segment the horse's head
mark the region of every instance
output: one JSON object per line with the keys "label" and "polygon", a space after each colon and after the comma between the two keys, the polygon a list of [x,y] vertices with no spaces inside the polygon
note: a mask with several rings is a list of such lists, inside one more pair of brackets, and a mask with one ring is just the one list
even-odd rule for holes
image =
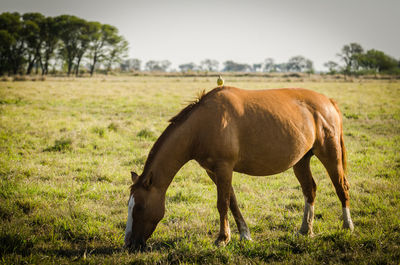
{"label": "horse's head", "polygon": [[135,173],[131,171],[133,184],[132,184],[128,205],[128,218],[125,233],[125,247],[131,249],[144,248],[147,240],[151,235],[155,229],[159,221],[163,218],[165,211],[165,196],[152,185],[152,173],[149,173],[148,176],[139,176]]}

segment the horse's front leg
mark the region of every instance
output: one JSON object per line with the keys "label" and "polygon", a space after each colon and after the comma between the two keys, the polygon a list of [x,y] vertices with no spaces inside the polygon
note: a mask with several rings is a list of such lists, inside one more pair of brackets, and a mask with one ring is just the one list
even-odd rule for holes
{"label": "horse's front leg", "polygon": [[[237,204],[237,202],[234,190],[233,191],[233,187],[231,184],[230,197],[230,209],[233,215],[239,231],[241,240],[251,240],[250,232],[248,227],[243,217]],[[216,184],[216,176],[210,171],[206,170],[207,173],[213,182]]]}
{"label": "horse's front leg", "polygon": [[228,210],[230,202],[230,197],[232,177],[232,167],[225,164],[217,166],[213,172],[216,177],[216,183],[218,196],[217,201],[217,206],[220,216],[220,231],[217,239],[214,243],[218,246],[225,245],[230,241],[230,229],[228,221]]}

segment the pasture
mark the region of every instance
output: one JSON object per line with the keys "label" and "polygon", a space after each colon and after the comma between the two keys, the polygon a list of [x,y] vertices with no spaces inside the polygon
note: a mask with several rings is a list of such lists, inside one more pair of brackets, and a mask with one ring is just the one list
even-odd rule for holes
{"label": "pasture", "polygon": [[115,77],[92,79],[49,79],[43,82],[0,82],[0,262],[9,264],[28,263],[44,264],[51,263],[64,264],[72,262],[90,264],[112,263],[165,264],[183,263],[214,264],[246,264],[273,263],[290,264],[339,263],[362,264],[399,264],[400,257],[400,81],[390,81],[316,82],[291,80],[275,81],[260,77],[225,77],[225,84],[247,89],[290,87],[304,87],[320,92],[336,100],[344,116],[344,130],[348,159],[348,179],[350,183],[350,204],[355,230],[352,234],[341,229],[341,205],[325,169],[316,158],[312,158],[312,172],[317,185],[317,194],[315,207],[314,238],[295,235],[302,221],[304,201],[300,185],[295,177],[292,169],[280,174],[266,177],[255,177],[234,173],[233,184],[241,211],[250,229],[253,241],[240,242],[233,216],[229,216],[232,232],[231,242],[225,247],[217,248],[213,244],[219,229],[219,217],[216,205],[216,187],[199,165],[191,161],[178,172],[167,192],[165,216],[148,242],[150,251],[130,253],[122,248],[124,239],[131,170],[141,173],[151,146],[167,125],[167,121],[204,89],[208,91],[216,86],[216,77],[148,77]]}

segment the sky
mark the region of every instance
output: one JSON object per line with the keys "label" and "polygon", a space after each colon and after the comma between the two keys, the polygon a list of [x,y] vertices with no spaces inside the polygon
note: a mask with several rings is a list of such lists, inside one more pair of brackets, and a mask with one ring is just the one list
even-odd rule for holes
{"label": "sky", "polygon": [[142,60],[142,65],[149,60],[168,60],[172,62],[172,67],[178,69],[179,64],[193,62],[197,64],[206,58],[218,60],[221,68],[223,62],[227,60],[250,64],[263,62],[267,58],[272,58],[278,63],[287,61],[291,56],[301,55],[312,60],[316,70],[326,70],[322,65],[329,60],[341,62],[337,54],[345,44],[356,42],[362,45],[364,49],[378,49],[400,60],[400,18],[400,0],[245,0],[102,0],[0,0],[0,12],[39,12],[47,16],[55,16],[63,14],[74,15],[88,20],[116,26],[130,44],[129,57]]}

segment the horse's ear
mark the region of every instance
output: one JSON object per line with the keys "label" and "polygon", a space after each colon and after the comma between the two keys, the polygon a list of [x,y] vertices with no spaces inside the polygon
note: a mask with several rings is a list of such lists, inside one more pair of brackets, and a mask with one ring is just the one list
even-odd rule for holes
{"label": "horse's ear", "polygon": [[138,179],[138,176],[135,172],[131,171],[131,178],[134,185]]}
{"label": "horse's ear", "polygon": [[152,184],[153,173],[151,171],[143,180],[142,182],[143,186],[147,189],[149,189]]}

